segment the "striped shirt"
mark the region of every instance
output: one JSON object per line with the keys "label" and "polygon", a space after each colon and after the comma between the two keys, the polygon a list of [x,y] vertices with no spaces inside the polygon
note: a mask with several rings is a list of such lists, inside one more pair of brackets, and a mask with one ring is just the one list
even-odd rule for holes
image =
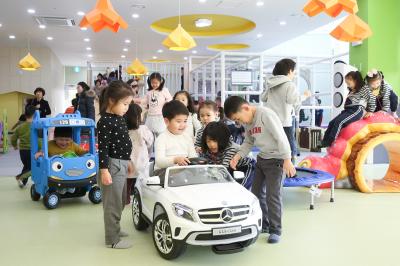
{"label": "striped shirt", "polygon": [[[392,89],[392,87],[388,84],[383,84],[380,88],[377,96],[374,95],[376,103],[376,109],[374,109],[375,112],[380,111],[382,110],[386,112],[390,112],[390,96]],[[371,89],[370,89],[371,91],[373,90]]]}
{"label": "striped shirt", "polygon": [[201,128],[197,130],[196,137],[194,145],[196,148],[199,147],[201,147],[203,133],[205,128],[205,126],[202,126]]}
{"label": "striped shirt", "polygon": [[345,107],[360,106],[364,107],[368,112],[374,112],[376,107],[376,99],[372,92],[369,88],[368,86],[364,86],[357,92],[350,92],[347,97],[345,105]]}

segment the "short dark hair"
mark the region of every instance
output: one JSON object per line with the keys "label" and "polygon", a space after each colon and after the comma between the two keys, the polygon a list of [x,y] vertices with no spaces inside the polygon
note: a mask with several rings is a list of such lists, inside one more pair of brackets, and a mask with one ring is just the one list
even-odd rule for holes
{"label": "short dark hair", "polygon": [[200,104],[199,109],[199,113],[202,108],[207,108],[211,109],[215,112],[218,112],[219,110],[217,104],[213,101],[208,100],[204,101],[204,102]]}
{"label": "short dark hair", "polygon": [[43,88],[40,87],[36,88],[34,91],[35,96],[37,92],[42,92],[42,95],[45,96],[45,90]]}
{"label": "short dark hair", "polygon": [[185,105],[181,102],[176,100],[172,100],[172,101],[165,103],[162,109],[162,111],[163,117],[169,119],[167,120],[171,120],[174,118],[178,115],[184,115],[189,116],[189,112]]}
{"label": "short dark hair", "polygon": [[195,113],[193,99],[187,91],[180,91],[176,92],[173,98],[175,100],[177,96],[181,94],[185,95],[185,97],[186,97],[188,101],[188,105],[187,107],[190,113]]}
{"label": "short dark hair", "polygon": [[124,82],[117,80],[119,81],[112,81],[106,88],[102,90],[99,100],[100,104],[100,114],[104,114],[106,111],[110,99],[114,101],[116,103],[121,100],[125,98],[133,95],[131,88]]}
{"label": "short dark hair", "polygon": [[276,63],[272,73],[274,76],[281,75],[285,75],[285,76],[289,74],[290,70],[293,72],[296,66],[296,62],[291,59],[286,58],[281,60]]}
{"label": "short dark hair", "polygon": [[71,127],[56,127],[54,131],[54,137],[72,138],[72,133],[73,131]]}
{"label": "short dark hair", "polygon": [[127,124],[128,130],[137,130],[139,127],[141,123],[141,119],[142,109],[138,104],[133,103],[129,105],[129,108],[125,116],[125,119]]}
{"label": "short dark hair", "polygon": [[225,115],[229,118],[231,118],[233,114],[237,113],[242,106],[243,105],[248,103],[244,98],[237,96],[230,96],[230,97],[226,99],[224,105],[224,109]]}
{"label": "short dark hair", "polygon": [[27,106],[25,109],[25,113],[24,114],[25,118],[30,118],[34,116],[36,109],[35,107],[30,105],[31,106]]}
{"label": "short dark hair", "polygon": [[218,144],[218,150],[221,151],[225,150],[226,148],[230,146],[230,140],[231,134],[229,129],[225,123],[221,122],[210,122],[204,129],[201,141],[201,146],[203,151],[208,151],[209,149],[207,145],[207,137],[212,140],[217,142]]}
{"label": "short dark hair", "polygon": [[156,72],[154,72],[148,77],[147,82],[148,86],[148,90],[152,90],[153,89],[151,85],[151,80],[155,79],[159,81],[160,83],[160,85],[156,90],[162,91],[163,88],[165,83],[165,79],[162,77],[160,73]]}
{"label": "short dark hair", "polygon": [[84,92],[85,91],[89,91],[90,89],[90,88],[87,83],[86,83],[82,81],[77,84],[77,85],[81,86]]}

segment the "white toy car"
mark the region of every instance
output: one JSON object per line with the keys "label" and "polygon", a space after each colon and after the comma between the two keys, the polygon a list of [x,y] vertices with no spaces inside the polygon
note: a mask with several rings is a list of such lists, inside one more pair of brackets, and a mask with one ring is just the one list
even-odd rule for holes
{"label": "white toy car", "polygon": [[257,198],[234,180],[225,167],[216,165],[192,165],[183,167],[176,166],[170,167],[166,170],[164,181],[157,176],[138,178],[135,188],[132,209],[133,222],[136,230],[144,230],[151,224],[154,244],[160,255],[166,259],[174,259],[184,252],[186,245],[212,246],[215,253],[230,253],[242,250],[256,241],[261,230],[262,212]]}

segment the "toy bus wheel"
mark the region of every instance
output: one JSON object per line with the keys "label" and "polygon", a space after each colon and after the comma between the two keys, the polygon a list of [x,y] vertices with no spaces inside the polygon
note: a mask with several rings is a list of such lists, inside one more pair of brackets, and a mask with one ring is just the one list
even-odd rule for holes
{"label": "toy bus wheel", "polygon": [[160,256],[167,260],[171,260],[176,258],[180,256],[186,249],[186,244],[184,241],[180,241],[174,240],[172,236],[172,232],[169,220],[167,215],[168,214],[164,213],[157,216],[154,221],[152,229],[152,232],[154,244]]}
{"label": "toy bus wheel", "polygon": [[31,188],[30,189],[30,193],[32,201],[37,201],[39,200],[41,196],[40,194],[36,192],[35,184],[32,184]]}
{"label": "toy bus wheel", "polygon": [[47,192],[44,197],[43,200],[43,202],[46,208],[50,209],[54,209],[57,208],[60,201],[60,198],[57,192]]}
{"label": "toy bus wheel", "polygon": [[97,204],[101,203],[102,199],[102,194],[100,188],[96,186],[95,186],[91,188],[89,192],[89,199],[92,203]]}
{"label": "toy bus wheel", "polygon": [[134,227],[137,229],[135,230],[141,231],[147,229],[149,225],[148,224],[144,219],[143,217],[142,210],[142,206],[139,192],[135,189],[133,198],[132,207],[132,216]]}

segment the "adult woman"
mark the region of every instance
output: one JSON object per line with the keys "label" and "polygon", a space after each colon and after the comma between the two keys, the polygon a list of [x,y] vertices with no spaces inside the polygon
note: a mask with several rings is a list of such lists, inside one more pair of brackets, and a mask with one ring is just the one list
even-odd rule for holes
{"label": "adult woman", "polygon": [[84,82],[79,82],[77,85],[77,91],[76,98],[72,100],[72,103],[76,112],[78,109],[82,117],[89,118],[95,120],[95,114],[94,99],[96,94],[95,94],[94,90],[91,90],[89,86]]}
{"label": "adult woman", "polygon": [[26,108],[29,106],[34,106],[40,112],[40,116],[41,118],[45,118],[46,116],[51,114],[51,110],[48,102],[43,98],[45,95],[45,91],[43,88],[39,87],[34,90],[35,98],[30,100],[27,104],[25,108]]}

